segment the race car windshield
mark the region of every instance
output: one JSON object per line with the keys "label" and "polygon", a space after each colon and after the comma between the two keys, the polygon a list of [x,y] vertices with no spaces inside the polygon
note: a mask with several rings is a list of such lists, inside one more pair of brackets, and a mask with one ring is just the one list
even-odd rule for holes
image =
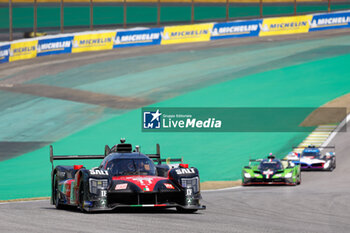
{"label": "race car windshield", "polygon": [[301,156],[304,157],[319,157],[319,153],[317,152],[303,152]]}
{"label": "race car windshield", "polygon": [[260,170],[265,170],[269,169],[274,170],[278,170],[282,169],[282,164],[279,162],[275,161],[273,162],[261,162],[258,168]]}
{"label": "race car windshield", "polygon": [[130,175],[156,175],[156,169],[154,165],[151,160],[145,159],[116,159],[109,162],[108,163],[106,169],[110,171],[111,172],[113,176]]}

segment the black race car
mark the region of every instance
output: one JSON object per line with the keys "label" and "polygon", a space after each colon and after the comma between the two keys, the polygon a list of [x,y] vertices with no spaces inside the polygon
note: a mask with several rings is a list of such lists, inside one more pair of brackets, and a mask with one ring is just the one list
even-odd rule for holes
{"label": "black race car", "polygon": [[[201,195],[200,190],[200,181],[197,169],[182,163],[182,159],[161,159],[159,144],[157,144],[157,154],[142,154],[137,146],[133,152],[131,144],[126,144],[124,139],[121,143],[111,148],[106,145],[104,155],[74,155],[54,156],[52,146],[50,146],[50,160],[52,164],[52,187],[51,204],[55,205],[58,209],[67,206],[76,206],[86,212],[111,210],[121,207],[158,207],[165,208],[176,207],[179,212],[195,212],[200,209],[205,209],[205,206],[200,204]],[[65,166],[53,166],[53,160],[66,160],[68,159],[72,160],[83,159],[104,159],[98,167],[90,169],[86,169],[83,165]],[[179,162],[176,164],[170,164],[170,162]]]}

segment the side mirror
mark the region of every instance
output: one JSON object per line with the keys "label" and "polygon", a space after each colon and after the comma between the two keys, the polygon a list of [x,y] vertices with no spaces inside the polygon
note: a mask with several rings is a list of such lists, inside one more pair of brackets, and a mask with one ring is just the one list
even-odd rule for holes
{"label": "side mirror", "polygon": [[105,145],[105,149],[104,154],[105,157],[110,154],[111,150],[109,146],[107,145]]}

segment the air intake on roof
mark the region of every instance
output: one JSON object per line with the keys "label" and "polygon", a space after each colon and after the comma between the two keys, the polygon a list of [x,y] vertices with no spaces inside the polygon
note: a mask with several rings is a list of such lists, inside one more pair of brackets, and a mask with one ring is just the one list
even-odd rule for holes
{"label": "air intake on roof", "polygon": [[132,146],[133,145],[129,144],[121,143],[123,144],[118,144],[117,147],[117,152],[132,152]]}

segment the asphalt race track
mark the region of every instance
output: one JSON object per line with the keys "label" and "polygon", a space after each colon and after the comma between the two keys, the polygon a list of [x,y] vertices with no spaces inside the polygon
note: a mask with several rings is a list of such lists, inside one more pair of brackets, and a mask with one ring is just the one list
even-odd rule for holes
{"label": "asphalt race track", "polygon": [[337,157],[337,168],[332,172],[302,172],[302,185],[295,187],[276,186],[272,187],[239,187],[228,190],[203,192],[203,204],[207,205],[207,210],[200,211],[196,214],[179,214],[174,210],[132,209],[120,210],[113,213],[84,214],[76,210],[56,210],[54,206],[50,205],[48,200],[28,202],[6,203],[0,205],[0,224],[2,232],[320,232],[350,232],[350,187],[348,183],[348,167],[350,160],[348,153],[348,143],[350,139],[349,126],[346,133],[338,133],[329,145],[336,145]]}
{"label": "asphalt race track", "polygon": [[[337,168],[332,172],[302,172],[302,185],[295,187],[276,186],[250,187],[239,187],[227,190],[203,192],[203,204],[207,206],[207,210],[192,214],[179,214],[175,210],[133,209],[124,209],[111,213],[84,214],[76,210],[56,210],[47,200],[27,202],[0,203],[0,226],[1,232],[328,232],[350,232],[350,187],[348,178],[350,161],[348,154],[348,143],[350,139],[349,126],[347,132],[337,134],[330,144],[336,146],[337,160]],[[39,61],[31,74],[20,76],[13,82],[20,83],[37,75],[35,68],[41,68],[40,72],[58,72],[58,70],[43,69],[44,64],[61,63],[56,69],[61,69],[103,60],[107,60],[117,56],[128,56],[135,55],[145,52],[153,53],[160,52],[162,48],[157,46],[152,48],[136,48],[128,50],[131,54],[127,54],[127,50],[121,50],[118,54],[108,51],[105,56],[99,53],[74,54],[70,57],[66,56],[50,57],[43,59],[36,59],[29,61],[22,61],[6,64],[1,72],[9,74],[17,72],[20,65],[23,69]],[[333,36],[328,32],[284,37],[247,39],[243,42],[239,40],[220,41],[215,45],[211,43],[200,43],[192,45],[180,45],[166,47],[166,50],[175,51],[188,49],[189,46],[193,49],[209,46],[223,46],[242,43],[256,43],[260,41],[287,40],[304,38],[308,39]],[[349,30],[340,30],[333,33],[348,34]],[[69,62],[75,59],[75,63]]]}

